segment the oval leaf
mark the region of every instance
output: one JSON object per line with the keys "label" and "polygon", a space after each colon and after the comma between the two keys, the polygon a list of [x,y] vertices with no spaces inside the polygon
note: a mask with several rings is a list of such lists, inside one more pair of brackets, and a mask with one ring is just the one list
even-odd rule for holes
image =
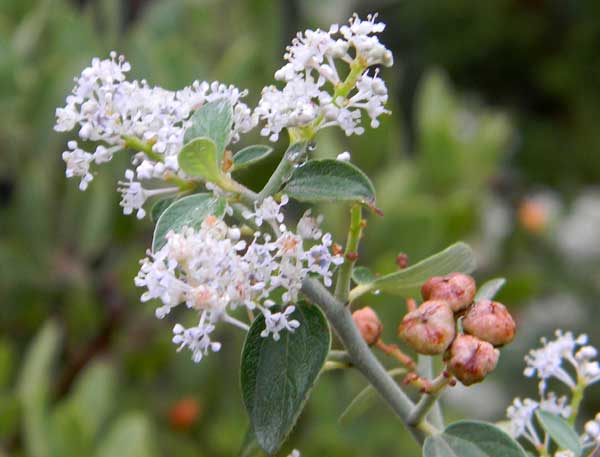
{"label": "oval leaf", "polygon": [[51,437],[48,428],[48,410],[51,390],[52,366],[58,355],[60,340],[60,331],[56,321],[49,320],[28,347],[17,385],[17,390],[23,417],[24,430],[24,446],[28,456],[35,457],[48,457],[50,453],[49,449]]}
{"label": "oval leaf", "polygon": [[192,140],[183,147],[178,156],[178,162],[180,167],[186,174],[196,177],[200,177],[208,181],[218,182],[222,175],[217,154],[217,147],[213,140],[209,138],[203,137]]}
{"label": "oval leaf", "polygon": [[379,277],[369,284],[364,287],[363,293],[370,290],[379,290],[406,297],[413,297],[419,295],[421,285],[428,279],[433,276],[445,275],[453,272],[470,273],[475,269],[475,258],[472,249],[465,243],[459,242],[434,255],[423,260],[414,265],[402,270],[386,275]]}
{"label": "oval leaf", "polygon": [[253,145],[242,149],[236,153],[233,157],[233,169],[234,171],[245,168],[267,157],[272,153],[273,149],[272,147],[265,145]]}
{"label": "oval leaf", "polygon": [[157,222],[159,218],[162,214],[176,199],[175,197],[169,197],[156,201],[152,207],[150,213],[151,221],[155,223]]}
{"label": "oval leaf", "polygon": [[347,201],[358,202],[374,208],[375,200],[375,191],[373,185],[367,176],[357,167],[347,162],[329,159],[322,160],[310,160],[303,165],[295,169],[289,181],[284,188],[285,193],[299,201],[316,202]]}
{"label": "oval leaf", "polygon": [[526,457],[527,455],[521,446],[509,435],[497,427],[489,423],[476,421],[460,421],[448,426],[443,433],[428,437],[424,442],[423,457]]}
{"label": "oval leaf", "polygon": [[287,437],[294,425],[325,362],[330,348],[331,336],[327,321],[320,310],[315,306],[300,303],[291,317],[299,321],[300,327],[293,332],[282,332],[280,340],[275,342],[271,337],[264,338],[260,335],[265,327],[264,316],[259,316],[252,324],[243,347],[241,370],[241,382],[243,398],[257,442],[269,454],[275,453]]}
{"label": "oval leaf", "polygon": [[154,457],[156,454],[155,450],[154,435],[150,422],[147,417],[139,413],[127,413],[119,418],[111,424],[111,427],[103,437],[95,454],[95,457],[112,457],[116,456],[139,457]]}
{"label": "oval leaf", "polygon": [[503,278],[496,278],[488,281],[483,284],[478,290],[474,299],[474,301],[485,300],[493,300],[493,299],[501,288],[505,285],[507,279]]}
{"label": "oval leaf", "polygon": [[233,119],[232,107],[228,100],[221,99],[206,104],[199,108],[190,118],[192,124],[186,131],[184,135],[184,144],[188,143],[197,138],[202,137],[210,138],[215,143],[217,156],[219,164],[224,150],[231,138]]}
{"label": "oval leaf", "polygon": [[582,451],[581,445],[577,434],[570,424],[565,419],[547,411],[537,410],[536,415],[539,422],[543,428],[549,435],[561,448],[570,450],[578,457],[581,455]]}
{"label": "oval leaf", "polygon": [[367,284],[371,283],[376,280],[376,277],[370,269],[364,266],[358,266],[353,269],[352,274],[352,278],[356,284]]}
{"label": "oval leaf", "polygon": [[157,252],[166,242],[165,236],[171,230],[178,232],[185,226],[187,226],[198,229],[204,220],[209,215],[214,215],[221,218],[225,213],[226,203],[224,199],[214,197],[212,194],[201,193],[188,196],[176,201],[165,210],[159,218],[154,231],[152,247],[153,252]]}

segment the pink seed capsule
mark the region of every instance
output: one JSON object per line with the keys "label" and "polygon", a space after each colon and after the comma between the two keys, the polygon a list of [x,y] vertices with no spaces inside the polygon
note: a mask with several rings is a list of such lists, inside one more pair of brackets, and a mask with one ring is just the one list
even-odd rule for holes
{"label": "pink seed capsule", "polygon": [[514,339],[516,328],[515,322],[511,315],[503,304],[489,300],[480,300],[473,305],[467,312],[462,322],[463,328],[465,332],[480,339],[488,342],[495,346],[501,346],[509,343]]}
{"label": "pink seed capsule", "polygon": [[436,276],[431,278],[422,285],[421,292],[424,300],[443,300],[447,302],[455,313],[463,310],[471,304],[474,298],[476,290],[476,285],[475,281],[471,276],[460,273],[452,273],[445,276]]}
{"label": "pink seed capsule", "polygon": [[371,307],[365,307],[356,311],[352,314],[352,318],[355,324],[366,343],[370,346],[376,343],[380,338],[383,330],[383,326],[377,315]]}
{"label": "pink seed capsule", "polygon": [[398,329],[398,336],[407,343],[412,349],[421,354],[434,355],[443,353],[448,347],[456,335],[456,329],[454,315],[450,307],[446,302],[437,300],[423,302],[417,309],[406,314],[401,323]]}
{"label": "pink seed capsule", "polygon": [[495,349],[490,343],[480,340],[472,335],[458,335],[449,350],[448,369],[452,374],[466,386],[480,382],[495,368],[499,357],[499,350]]}

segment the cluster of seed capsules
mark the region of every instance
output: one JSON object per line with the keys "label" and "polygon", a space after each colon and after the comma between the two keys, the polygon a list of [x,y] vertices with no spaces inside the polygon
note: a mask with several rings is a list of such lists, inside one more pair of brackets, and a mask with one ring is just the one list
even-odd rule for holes
{"label": "cluster of seed capsules", "polygon": [[[476,292],[476,282],[471,276],[460,273],[452,273],[448,275],[432,277],[422,285],[421,292],[424,301],[418,308],[409,310],[398,327],[398,336],[417,353],[427,355],[439,355],[443,354],[448,373],[454,376],[465,385],[470,385],[481,381],[496,367],[500,353],[498,348],[510,343],[514,339],[516,327],[514,319],[502,303],[485,299],[474,301]],[[381,334],[382,326],[374,312],[369,308],[364,308],[353,314],[354,321],[367,343],[371,344],[377,334],[377,340]]]}

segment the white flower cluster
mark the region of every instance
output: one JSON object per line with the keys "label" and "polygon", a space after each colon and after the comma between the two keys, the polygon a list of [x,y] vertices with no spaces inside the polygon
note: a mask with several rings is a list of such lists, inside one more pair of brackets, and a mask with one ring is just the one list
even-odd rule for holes
{"label": "white flower cluster", "polygon": [[[376,15],[370,15],[363,21],[356,15],[350,19],[349,24],[344,26],[332,25],[328,31],[308,30],[295,36],[284,57],[289,62],[275,73],[275,79],[286,83],[282,90],[272,86],[264,87],[259,104],[255,111],[266,124],[260,133],[275,142],[284,128],[310,126],[317,129],[338,125],[347,135],[364,133],[364,129],[361,125],[362,109],[371,117],[371,127],[376,128],[379,124],[378,117],[387,111],[384,106],[388,98],[386,85],[375,69],[370,75],[369,67],[375,65],[392,66],[393,54],[381,43],[376,35],[384,30],[385,24],[376,21]],[[341,76],[337,68],[340,63],[348,65],[348,73]]]}
{"label": "white flower cluster", "polygon": [[[581,335],[575,338],[571,332],[564,333],[558,329],[555,334],[557,339],[550,341],[542,337],[543,347],[531,351],[525,358],[527,366],[524,372],[525,376],[530,377],[537,376],[540,380],[539,388],[542,395],[545,391],[548,379],[554,378],[565,384],[572,390],[580,383],[587,386],[600,380],[600,364],[594,360],[599,353],[593,346],[587,345],[588,339],[587,335]],[[575,377],[567,370],[570,365],[574,371]],[[569,365],[565,366],[562,361],[566,361]]]}
{"label": "white flower cluster", "polygon": [[[510,421],[509,431],[514,438],[523,437],[538,448],[546,446],[546,439],[540,437],[535,425],[535,412],[538,408],[567,419],[571,417],[574,412],[566,396],[559,397],[553,392],[546,392],[548,380],[553,378],[565,384],[571,392],[583,389],[589,385],[600,380],[600,367],[597,361],[591,360],[596,358],[598,354],[597,349],[589,345],[587,335],[581,335],[575,338],[571,332],[563,332],[558,329],[555,333],[556,338],[550,341],[542,337],[542,347],[530,351],[525,360],[527,365],[524,372],[525,376],[530,377],[536,376],[540,379],[539,390],[541,401],[536,401],[528,398],[524,399],[516,398],[507,410],[507,416]],[[600,445],[600,413],[594,421],[587,422],[585,430],[586,434],[583,438],[583,444],[595,439]],[[568,365],[564,366],[562,361],[567,361]]]}
{"label": "white flower cluster", "polygon": [[593,420],[586,422],[584,429],[585,433],[584,438],[584,443],[592,443],[600,447],[600,413],[598,413]]}
{"label": "white flower cluster", "polygon": [[[174,328],[173,342],[181,348],[188,347],[193,353],[193,361],[198,362],[210,351],[220,350],[220,343],[212,341],[211,336],[216,323],[223,321],[247,329],[247,325],[231,316],[230,312],[239,307],[259,311],[264,315],[266,327],[261,335],[265,337],[271,335],[277,341],[281,331],[294,331],[300,324],[291,317],[303,280],[309,273],[321,276],[325,285],[331,285],[332,267],[343,262],[342,256],[332,255],[329,249],[331,242],[330,234],[321,235],[320,231],[305,228],[311,224],[306,221],[302,222],[304,233],[309,233],[313,242],[319,234],[320,242],[305,250],[303,237],[287,229],[282,224],[279,228],[280,232],[275,239],[257,232],[249,243],[240,239],[240,229],[229,227],[221,220],[213,216],[208,216],[197,231],[187,227],[180,233],[167,233],[167,242],[162,248],[141,261],[141,268],[136,278],[136,285],[147,289],[142,295],[141,300],[159,299],[163,304],[156,311],[157,318],[163,318],[176,306],[183,303],[189,308],[196,310],[200,315],[198,325],[187,329],[178,323]],[[257,220],[280,221],[280,205],[267,198],[251,216]],[[270,297],[274,294],[281,295],[282,311],[273,311],[275,303]]]}
{"label": "white flower cluster", "polygon": [[540,446],[543,442],[539,435],[535,425],[535,411],[539,409],[558,415],[566,419],[571,415],[571,409],[565,396],[558,398],[554,393],[550,393],[539,402],[528,398],[522,400],[519,398],[515,398],[507,410],[507,417],[510,421],[509,428],[509,433],[515,438],[523,438],[529,441],[535,446]]}
{"label": "white flower cluster", "polygon": [[112,52],[109,59],[94,58],[90,66],[82,71],[71,94],[67,97],[65,106],[56,110],[55,130],[62,132],[79,128],[78,135],[82,141],[91,141],[97,144],[93,152],[82,149],[76,141],[69,141],[67,150],[63,153],[67,177],[81,177],[80,189],[85,190],[92,179],[90,167],[93,161],[97,164],[110,161],[113,154],[127,146],[134,147],[127,139],[133,139],[151,146],[151,153],[147,154],[141,150],[134,155],[133,162],[138,179],[162,178],[166,171],[179,173],[177,155],[182,147],[184,132],[190,123],[189,119],[194,110],[208,102],[224,99],[229,101],[234,109],[232,139],[236,140],[240,134],[249,131],[257,125],[257,118],[247,106],[239,100],[247,94],[233,86],[228,86],[215,82],[195,82],[190,86],[178,91],[171,91],[158,87],[150,87],[146,81],[127,81],[126,74],[132,68],[124,57]]}

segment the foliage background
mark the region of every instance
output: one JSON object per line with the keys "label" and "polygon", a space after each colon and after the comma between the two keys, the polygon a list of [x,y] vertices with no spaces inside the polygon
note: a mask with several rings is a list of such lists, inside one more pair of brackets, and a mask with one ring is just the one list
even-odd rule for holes
{"label": "foliage background", "polygon": [[[476,277],[506,276],[508,283],[500,297],[518,317],[520,332],[516,342],[503,350],[499,368],[486,383],[468,390],[456,388],[445,396],[449,418],[472,417],[500,420],[513,395],[534,395],[535,382],[522,382],[522,357],[542,333],[549,335],[556,326],[588,332],[594,345],[599,346],[597,305],[600,289],[600,145],[598,122],[600,111],[600,4],[593,0],[388,0],[384,1],[302,0],[89,0],[0,0],[0,365],[0,455],[41,457],[60,456],[236,456],[247,427],[238,385],[239,350],[244,336],[231,331],[222,335],[223,351],[196,367],[186,354],[177,355],[170,341],[170,323],[154,320],[152,306],[140,304],[132,279],[151,238],[151,223],[121,216],[115,186],[127,163],[117,159],[103,167],[86,193],[78,192],[76,182],[66,180],[60,155],[68,137],[53,132],[54,112],[72,87],[72,78],[95,56],[104,56],[114,48],[128,55],[135,76],[175,90],[196,79],[217,79],[250,89],[252,105],[279,66],[284,48],[296,31],[344,21],[352,12],[378,11],[388,26],[382,40],[394,50],[397,65],[383,72],[390,89],[392,115],[376,130],[351,139],[332,131],[320,136],[316,154],[331,157],[345,150],[374,179],[384,218],[370,216],[360,258],[380,274],[393,270],[396,253],[405,251],[414,262],[462,237],[475,247],[481,262]],[[386,407],[375,401],[363,413],[341,425],[337,418],[364,383],[356,373],[324,374],[290,442],[306,456],[347,456],[418,455],[418,451]],[[364,299],[384,318],[387,342],[395,342],[395,328],[406,308],[397,299],[379,295]],[[322,207],[338,240],[342,240],[346,213],[336,208]],[[257,189],[275,164],[275,159],[241,178]],[[586,416],[600,409],[600,395],[591,388]],[[242,140],[249,145],[262,140],[255,135]]]}

